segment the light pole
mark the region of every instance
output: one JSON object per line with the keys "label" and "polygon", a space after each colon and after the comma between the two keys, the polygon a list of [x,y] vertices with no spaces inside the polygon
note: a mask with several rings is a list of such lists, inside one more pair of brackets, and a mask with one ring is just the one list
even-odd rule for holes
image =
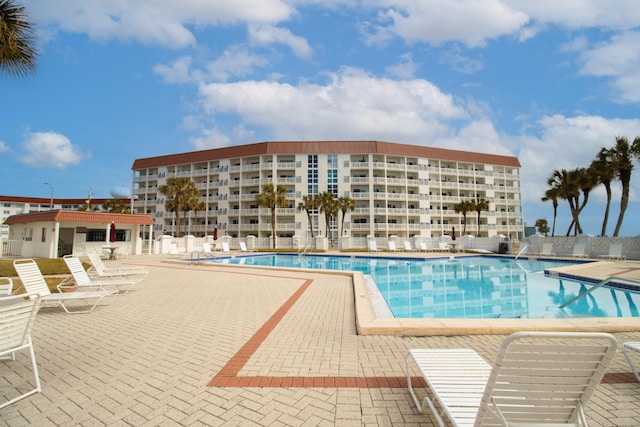
{"label": "light pole", "polygon": [[54,189],[53,185],[47,182],[46,182],[42,185],[48,185],[50,188],[50,210],[53,210],[53,205]]}

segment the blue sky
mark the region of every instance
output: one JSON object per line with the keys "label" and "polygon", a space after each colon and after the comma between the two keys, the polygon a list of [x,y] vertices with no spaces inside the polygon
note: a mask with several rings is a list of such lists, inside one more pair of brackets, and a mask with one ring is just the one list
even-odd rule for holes
{"label": "blue sky", "polygon": [[[370,139],[518,156],[521,163],[525,221],[532,226],[537,218],[553,219],[551,205],[540,202],[553,169],[588,166],[601,147],[613,146],[616,136],[640,137],[640,11],[635,0],[587,0],[566,2],[534,0],[208,0],[101,0],[21,0],[37,30],[38,72],[24,79],[0,74],[3,101],[0,105],[0,195],[49,197],[51,184],[57,197],[86,197],[91,188],[94,197],[110,197],[111,189],[131,186],[131,165],[138,158],[271,140]],[[639,235],[640,168],[636,167],[622,235]],[[597,189],[580,219],[587,234],[599,234],[605,191]],[[560,205],[557,234],[564,234],[571,218],[566,203]],[[612,233],[617,218],[620,189],[616,182],[609,229]]]}

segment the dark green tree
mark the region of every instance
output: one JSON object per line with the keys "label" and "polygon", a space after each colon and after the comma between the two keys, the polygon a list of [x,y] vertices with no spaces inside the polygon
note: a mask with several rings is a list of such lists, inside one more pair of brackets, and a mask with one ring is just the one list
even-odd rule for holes
{"label": "dark green tree", "polygon": [[289,205],[289,201],[286,196],[286,188],[282,185],[277,185],[277,187],[270,183],[263,186],[263,192],[256,195],[255,199],[259,206],[267,208],[271,210],[271,219],[273,242],[273,247],[275,250],[276,244],[276,212],[277,208],[284,208]]}
{"label": "dark green tree", "polygon": [[181,212],[186,211],[188,207],[193,205],[198,198],[198,190],[195,184],[190,178],[182,177],[171,177],[167,179],[166,184],[162,185],[158,188],[159,192],[167,197],[165,203],[165,207],[168,211],[175,212],[177,226],[176,235],[180,237],[181,221]]}
{"label": "dark green tree", "polygon": [[18,76],[25,76],[32,72],[36,69],[36,61],[37,53],[33,33],[33,28],[29,20],[24,7],[16,5],[13,0],[0,0],[0,69],[11,75]]}

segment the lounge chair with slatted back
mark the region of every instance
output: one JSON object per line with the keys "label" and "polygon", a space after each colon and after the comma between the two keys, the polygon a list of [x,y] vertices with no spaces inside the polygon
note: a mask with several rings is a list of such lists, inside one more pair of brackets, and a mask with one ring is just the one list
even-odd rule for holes
{"label": "lounge chair with slatted back", "polygon": [[637,352],[635,353],[640,353],[640,342],[625,342],[622,346],[622,352],[636,378],[640,381],[640,375],[632,359],[630,351]]}
{"label": "lounge chair with slatted back", "polygon": [[555,256],[555,254],[553,251],[553,243],[543,243],[539,254],[541,256]]}
{"label": "lounge chair with slatted back", "polygon": [[148,273],[148,271],[144,266],[108,267],[105,264],[98,254],[94,253],[89,253],[88,257],[92,265],[87,271],[91,276],[102,278],[133,277],[140,280],[144,279]]}
{"label": "lounge chair with slatted back", "polygon": [[123,294],[137,287],[144,278],[144,276],[122,276],[103,278],[90,277],[82,264],[81,260],[77,257],[72,255],[65,255],[63,258],[65,263],[71,274],[71,278],[64,280],[58,285],[58,289],[62,292],[70,288],[96,290],[100,290],[111,289]]}
{"label": "lounge chair with slatted back", "polygon": [[611,243],[609,247],[609,250],[608,254],[599,256],[599,258],[607,259],[612,260],[626,260],[626,256],[622,254],[623,248],[623,244],[621,243]]}
{"label": "lounge chair with slatted back", "polygon": [[[494,364],[490,365],[472,349],[410,349],[405,358],[408,386],[410,394],[419,412],[423,412],[425,404],[429,406],[439,425],[444,426],[446,421],[455,426],[569,426],[586,426],[585,408],[616,353],[617,341],[611,334],[590,332],[518,332],[507,337],[500,346]],[[412,385],[411,367],[415,364],[431,393],[426,395],[421,403]]]}
{"label": "lounge chair with slatted back", "polygon": [[[25,299],[24,295],[3,297],[0,306],[0,360],[10,365],[22,363],[13,356],[19,351],[28,350],[31,363],[31,367],[34,378],[34,384],[26,387],[14,378],[15,372],[11,374],[11,383],[19,387],[19,395],[0,404],[0,409],[31,395],[42,391],[30,332],[40,305],[41,298],[38,294],[29,299]],[[6,374],[4,378],[10,378]],[[29,390],[24,391],[25,387]]]}
{"label": "lounge chair with slatted back", "polygon": [[[79,313],[86,313],[90,312],[101,302],[103,298],[116,295],[118,290],[77,291],[73,292],[53,293],[49,290],[48,286],[36,262],[32,259],[20,259],[13,262],[14,268],[18,274],[26,294],[30,296],[41,295],[41,307],[52,306],[60,306],[68,313],[72,314]],[[80,304],[85,310],[81,310],[77,308],[71,309],[73,307],[77,307]]]}
{"label": "lounge chair with slatted back", "polygon": [[0,277],[0,296],[6,296],[11,295],[13,288],[13,281],[11,278],[7,277]]}
{"label": "lounge chair with slatted back", "polygon": [[587,258],[589,254],[586,254],[586,245],[583,243],[576,243],[573,248],[573,250],[572,257],[577,258]]}
{"label": "lounge chair with slatted back", "polygon": [[369,252],[374,252],[374,253],[378,252],[377,243],[375,240],[371,239],[370,238],[367,242]]}

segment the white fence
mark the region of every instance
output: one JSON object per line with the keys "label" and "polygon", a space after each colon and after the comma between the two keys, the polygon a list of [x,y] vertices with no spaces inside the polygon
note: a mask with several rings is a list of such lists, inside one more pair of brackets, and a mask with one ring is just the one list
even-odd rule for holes
{"label": "white fence", "polygon": [[622,237],[602,237],[582,235],[580,236],[556,236],[552,237],[538,236],[530,236],[525,240],[529,245],[527,252],[529,254],[539,254],[543,243],[552,243],[553,246],[552,251],[556,256],[572,256],[574,245],[578,243],[585,244],[585,254],[591,258],[598,258],[599,256],[608,254],[610,244],[622,243],[623,247],[622,253],[630,260],[640,260],[640,236]]}

